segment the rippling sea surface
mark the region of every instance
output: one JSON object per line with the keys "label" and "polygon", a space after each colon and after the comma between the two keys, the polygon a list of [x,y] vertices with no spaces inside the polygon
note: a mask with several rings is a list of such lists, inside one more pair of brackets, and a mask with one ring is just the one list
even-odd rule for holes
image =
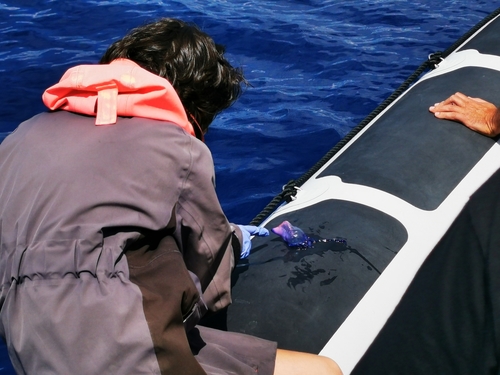
{"label": "rippling sea surface", "polygon": [[[44,109],[40,98],[44,89],[58,81],[66,69],[77,64],[96,63],[109,44],[134,27],[162,17],[175,17],[196,23],[219,43],[226,45],[228,57],[233,64],[242,67],[251,85],[236,104],[217,118],[211,127],[206,140],[214,155],[218,195],[230,221],[246,224],[275,196],[288,181],[299,177],[315,164],[322,156],[398,87],[431,53],[445,49],[500,5],[496,1],[443,0],[439,2],[428,0],[413,1],[401,0],[254,0],[194,0],[172,1],[132,0],[99,1],[0,0],[0,82],[2,86],[0,113],[0,141],[21,122]],[[0,374],[14,374],[4,348],[0,346]]]}

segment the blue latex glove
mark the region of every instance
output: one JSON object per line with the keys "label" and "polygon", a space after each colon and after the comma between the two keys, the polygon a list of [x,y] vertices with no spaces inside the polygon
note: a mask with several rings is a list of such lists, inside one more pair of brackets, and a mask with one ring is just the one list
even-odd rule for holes
{"label": "blue latex glove", "polygon": [[268,236],[269,232],[266,228],[248,225],[238,225],[242,233],[243,239],[242,249],[240,258],[243,259],[249,256],[252,245],[251,242],[251,235],[264,236]]}

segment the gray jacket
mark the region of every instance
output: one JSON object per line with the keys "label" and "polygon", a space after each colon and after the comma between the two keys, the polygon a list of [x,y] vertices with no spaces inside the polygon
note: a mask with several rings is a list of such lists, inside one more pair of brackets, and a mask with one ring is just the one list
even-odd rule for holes
{"label": "gray jacket", "polygon": [[[117,124],[108,126],[94,126],[94,118],[62,111],[40,114],[25,122],[0,145],[0,306],[1,334],[5,337],[11,354],[42,349],[43,341],[31,347],[24,347],[23,327],[38,320],[37,314],[54,314],[52,330],[67,330],[59,334],[67,338],[69,346],[86,327],[68,331],[68,314],[78,314],[79,303],[100,304],[92,298],[93,289],[99,288],[100,294],[107,297],[91,316],[82,316],[79,321],[92,324],[96,314],[113,315],[108,324],[116,324],[114,342],[121,342],[120,326],[131,324],[130,310],[140,318],[134,338],[149,345],[147,327],[140,311],[130,307],[134,302],[140,305],[141,291],[128,283],[129,271],[123,251],[145,234],[171,229],[188,270],[198,277],[207,307],[214,312],[230,304],[230,274],[240,250],[241,233],[234,231],[222,211],[215,192],[213,161],[208,148],[201,142],[174,124],[142,118],[119,118]],[[57,293],[47,293],[45,304],[40,304],[45,290],[58,289]],[[146,354],[140,352],[136,358],[130,358],[131,363],[139,363]],[[116,347],[116,353],[123,352],[124,348]],[[75,359],[85,356],[83,350]],[[41,368],[35,362],[32,368]]]}

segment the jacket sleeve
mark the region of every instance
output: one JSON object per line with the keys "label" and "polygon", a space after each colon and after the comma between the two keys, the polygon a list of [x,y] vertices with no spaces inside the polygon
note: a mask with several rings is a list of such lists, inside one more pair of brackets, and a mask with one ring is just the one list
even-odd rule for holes
{"label": "jacket sleeve", "polygon": [[231,303],[231,272],[235,264],[235,259],[239,259],[241,251],[242,235],[238,227],[229,223],[221,207],[216,194],[214,180],[214,166],[211,154],[207,147],[193,137],[190,137],[191,156],[190,167],[183,184],[180,196],[175,210],[176,220],[176,236],[188,270],[194,273],[199,279],[205,303],[210,311],[216,311],[225,307]]}

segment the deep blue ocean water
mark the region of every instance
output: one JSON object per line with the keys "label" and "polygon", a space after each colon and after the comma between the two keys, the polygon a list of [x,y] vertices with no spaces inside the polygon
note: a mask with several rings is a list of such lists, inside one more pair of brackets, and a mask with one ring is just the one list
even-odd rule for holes
{"label": "deep blue ocean water", "polygon": [[[90,0],[59,1],[55,0],[0,0],[0,136],[0,141],[21,122],[44,109],[40,98],[44,89],[56,82],[68,67],[79,64],[96,62],[109,44],[136,26],[164,16],[175,17],[196,23],[219,43],[226,44],[229,59],[234,65],[242,66],[251,85],[236,104],[216,119],[205,140],[213,153],[216,167],[217,189],[221,203],[229,219],[237,223],[247,223],[275,196],[288,181],[299,177],[388,96],[433,52],[446,49],[462,35],[500,5],[494,1],[444,0],[437,2],[430,0],[335,0],[193,0],[171,1],[133,0],[96,1]],[[5,350],[0,346],[0,374],[14,374]]]}

